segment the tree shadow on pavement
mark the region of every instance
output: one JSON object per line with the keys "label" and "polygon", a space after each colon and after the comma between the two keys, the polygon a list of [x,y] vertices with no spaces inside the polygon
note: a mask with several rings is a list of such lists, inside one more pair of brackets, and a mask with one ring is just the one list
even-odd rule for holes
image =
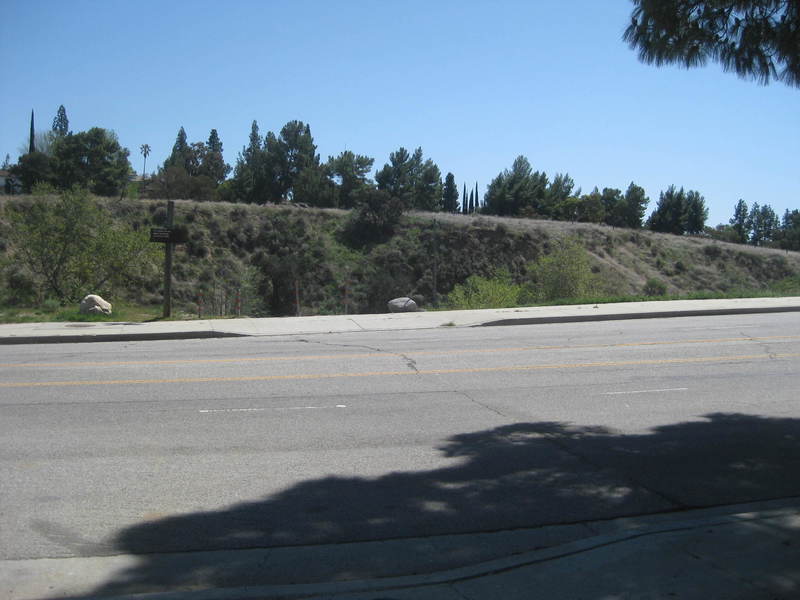
{"label": "tree shadow on pavement", "polygon": [[[458,460],[454,466],[423,472],[393,472],[376,478],[334,477],[305,481],[272,496],[211,511],[192,513],[140,524],[120,531],[113,542],[120,553],[140,555],[138,563],[95,591],[98,596],[178,588],[198,579],[209,587],[230,585],[230,573],[236,570],[236,553],[195,552],[181,568],[166,571],[156,565],[154,553],[279,547],[406,538],[448,534],[497,531],[787,497],[800,495],[800,420],[717,413],[696,421],[661,426],[645,434],[622,435],[601,427],[581,427],[555,422],[523,423],[452,436],[439,448],[444,455]],[[362,576],[369,576],[369,569],[360,564]]]}

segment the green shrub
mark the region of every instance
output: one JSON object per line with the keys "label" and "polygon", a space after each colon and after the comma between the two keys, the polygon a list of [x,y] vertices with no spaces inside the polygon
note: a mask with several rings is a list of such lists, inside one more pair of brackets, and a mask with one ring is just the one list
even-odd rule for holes
{"label": "green shrub", "polygon": [[491,279],[475,275],[468,277],[464,284],[457,285],[447,297],[446,307],[453,310],[464,310],[513,307],[518,305],[522,291],[522,287],[512,281],[511,276],[507,269],[499,269]]}
{"label": "green shrub", "polygon": [[645,284],[643,289],[643,293],[647,296],[662,296],[666,295],[667,289],[667,285],[660,280],[653,278],[649,278]]}
{"label": "green shrub", "polygon": [[13,244],[12,259],[27,271],[16,270],[16,275],[25,276],[30,274],[39,296],[53,297],[64,303],[77,301],[88,293],[108,294],[114,289],[138,284],[155,275],[159,252],[149,240],[144,231],[136,231],[115,221],[106,209],[89,196],[85,190],[75,188],[61,193],[57,198],[34,196],[30,203],[7,206],[6,216],[11,224],[9,237]]}
{"label": "green shrub", "polygon": [[588,253],[576,238],[568,238],[557,242],[551,253],[541,258],[535,263],[529,266],[528,272],[532,280],[528,287],[528,292],[533,299],[548,301],[559,299],[565,300],[582,297],[591,293],[596,284],[595,278],[592,273]]}

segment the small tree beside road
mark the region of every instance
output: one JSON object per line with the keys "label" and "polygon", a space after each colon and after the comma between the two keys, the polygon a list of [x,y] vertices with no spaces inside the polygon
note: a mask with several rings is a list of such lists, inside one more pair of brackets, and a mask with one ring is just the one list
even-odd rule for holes
{"label": "small tree beside road", "polygon": [[49,297],[64,303],[76,302],[87,293],[107,294],[127,283],[158,276],[158,250],[145,233],[127,229],[114,222],[109,214],[98,205],[85,190],[73,189],[52,197],[38,192],[30,202],[6,204],[6,216],[10,226],[8,236],[13,259],[29,271],[42,298]]}

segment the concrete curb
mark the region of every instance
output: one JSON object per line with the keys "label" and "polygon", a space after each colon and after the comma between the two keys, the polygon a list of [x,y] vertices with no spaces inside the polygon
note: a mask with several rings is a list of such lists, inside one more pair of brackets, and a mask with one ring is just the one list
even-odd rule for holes
{"label": "concrete curb", "polygon": [[[464,567],[455,568],[427,574],[325,583],[285,585],[272,585],[173,592],[161,592],[115,596],[72,596],[72,600],[170,600],[296,600],[314,598],[329,598],[344,595],[397,591],[452,584],[485,577],[501,576],[507,572],[580,554],[653,536],[675,534],[711,527],[729,527],[787,515],[800,515],[800,497],[773,501],[700,510],[711,515],[683,520],[666,520],[658,524],[645,527],[638,527],[602,534],[547,548],[529,551]],[[772,508],[757,510],[762,504]],[[665,515],[650,515],[657,519]],[[712,514],[727,510],[724,514]],[[756,509],[747,511],[748,506]]]}
{"label": "concrete curb", "polygon": [[0,337],[0,345],[45,344],[70,343],[117,342],[140,341],[181,340],[239,337],[249,337],[245,334],[213,331],[188,331],[184,332],[135,333],[125,334],[98,334],[76,335],[52,335],[36,336]]}
{"label": "concrete curb", "polygon": [[725,309],[706,309],[679,311],[655,311],[647,313],[621,313],[601,315],[583,315],[539,317],[521,317],[517,319],[506,319],[484,323],[476,326],[496,326],[563,323],[626,320],[660,318],[715,316],[745,314],[757,314],[791,312],[800,312],[800,307],[790,307],[743,308]]}
{"label": "concrete curb", "polygon": [[[427,312],[386,315],[361,315],[357,323],[352,316],[340,316],[349,322],[347,327],[331,326],[336,318],[323,317],[325,325],[311,317],[290,318],[303,325],[294,324],[268,332],[261,326],[252,326],[251,331],[245,326],[234,327],[231,321],[214,321],[204,325],[189,321],[184,325],[179,322],[169,322],[170,331],[142,331],[78,334],[73,331],[55,334],[48,332],[41,335],[25,335],[24,325],[14,325],[21,334],[4,335],[0,330],[0,345],[114,342],[205,339],[236,337],[257,337],[322,334],[334,332],[379,331],[392,331],[440,328],[449,315],[459,315],[461,321],[453,327],[484,327],[648,319],[800,312],[800,301],[788,297],[783,305],[748,306],[735,306],[737,302],[753,302],[746,299],[719,301],[732,305],[728,307],[697,307],[697,301],[686,301],[686,309],[659,310],[659,302],[647,303],[643,311],[638,303],[632,303],[628,310],[617,305],[600,305],[600,311],[587,314],[586,311],[599,306],[537,307],[512,311],[528,313],[505,318],[496,318],[511,313],[511,309]],[[529,316],[533,311],[543,313],[542,316]],[[601,312],[609,307],[616,312]],[[469,315],[468,322],[464,322],[463,315]],[[392,319],[390,325],[382,316]],[[430,320],[432,316],[441,317],[435,321]],[[571,310],[574,314],[560,314]],[[414,315],[424,315],[420,320]],[[117,324],[124,327],[128,324]]]}

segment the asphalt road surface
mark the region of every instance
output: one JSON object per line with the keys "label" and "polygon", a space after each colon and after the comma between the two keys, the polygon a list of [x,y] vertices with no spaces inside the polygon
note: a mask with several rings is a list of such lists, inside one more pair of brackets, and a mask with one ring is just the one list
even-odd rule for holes
{"label": "asphalt road surface", "polygon": [[800,319],[797,313],[391,332],[186,341],[0,346],[0,559],[40,558],[265,547],[501,530],[800,495]]}

